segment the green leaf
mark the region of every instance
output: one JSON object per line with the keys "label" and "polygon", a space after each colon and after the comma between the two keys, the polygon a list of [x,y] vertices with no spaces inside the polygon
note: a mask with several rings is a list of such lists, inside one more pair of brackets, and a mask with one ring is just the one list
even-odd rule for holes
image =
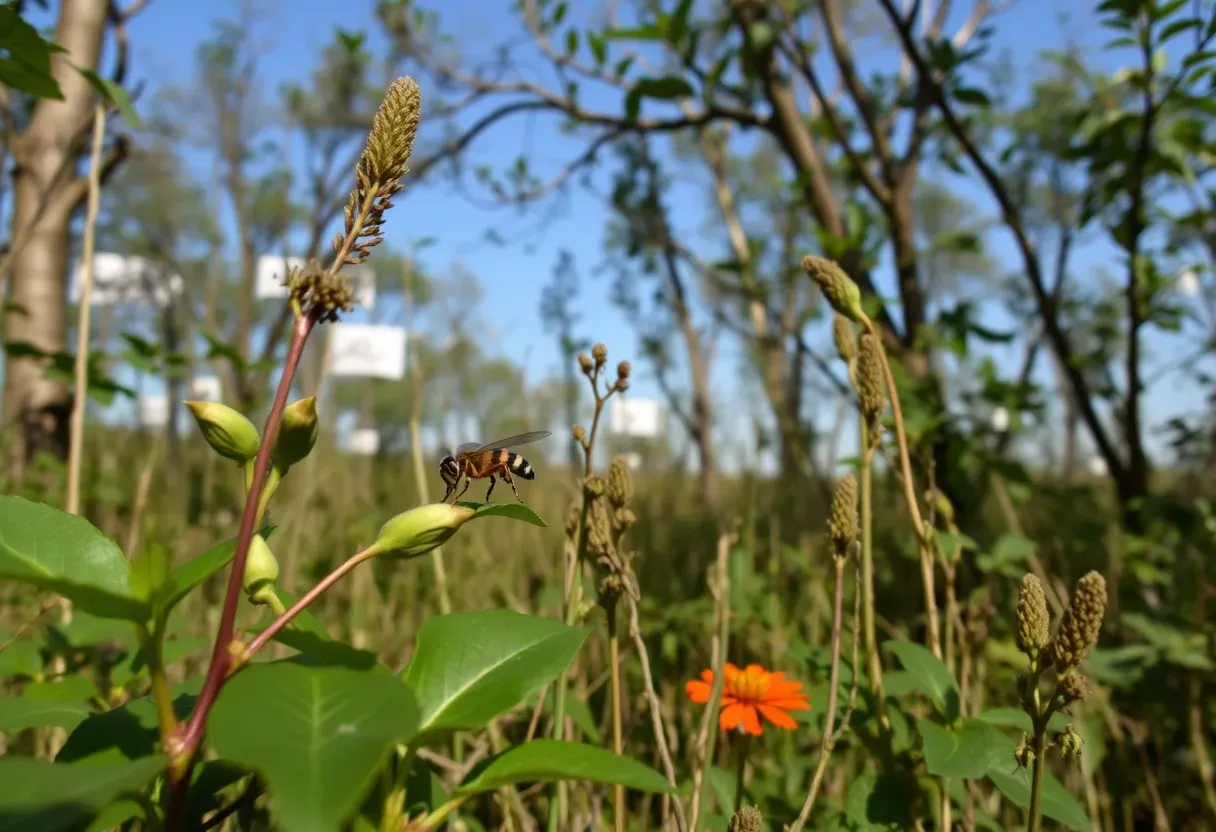
{"label": "green leaf", "polygon": [[91,714],[83,702],[34,700],[7,697],[0,699],[0,732],[16,733],[31,727],[57,727],[72,730]]}
{"label": "green leaf", "polygon": [[[296,650],[308,659],[307,663],[328,666],[338,666],[365,671],[380,667],[375,653],[357,648],[308,629],[294,629],[289,626],[277,632],[272,639]],[[256,634],[270,625],[270,621],[249,629]]]}
{"label": "green leaf", "polygon": [[0,496],[0,577],[24,582],[65,596],[81,609],[102,617],[139,621],[147,620],[148,607],[128,594],[128,562],[118,547],[84,518],[15,496]]}
{"label": "green leaf", "polygon": [[44,832],[79,828],[120,796],[138,794],[148,782],[165,769],[167,758],[157,755],[116,765],[76,765],[18,757],[0,758],[0,781],[5,785],[0,791],[0,830],[36,830]]}
{"label": "green leaf", "polygon": [[564,672],[590,633],[552,619],[524,615],[508,610],[488,610],[433,617],[424,622],[418,634],[416,650],[401,676],[417,697],[421,712],[420,733],[478,728],[515,706]]}
{"label": "green leaf", "polygon": [[847,815],[856,827],[864,830],[907,829],[910,824],[910,799],[897,777],[866,770],[850,784],[847,799]]}
{"label": "green leaf", "polygon": [[990,106],[991,102],[987,94],[978,88],[958,87],[953,90],[953,97],[957,100],[963,103],[977,106],[986,107]]}
{"label": "green leaf", "polygon": [[[21,638],[8,644],[0,653],[0,677],[25,677],[32,678],[42,671],[44,663],[39,646],[32,640],[28,638]],[[0,630],[0,644],[8,642],[12,635],[8,630]]]}
{"label": "green leaf", "polygon": [[0,49],[9,54],[0,58],[0,83],[35,97],[64,100],[60,86],[51,73],[50,54],[62,49],[43,38],[33,26],[21,18],[12,5],[0,5]]}
{"label": "green leaf", "polygon": [[[126,703],[120,708],[90,715],[71,734],[55,760],[59,762],[86,762],[99,765],[112,765],[118,762],[137,760],[157,752],[160,742],[155,703],[149,696]],[[173,710],[179,720],[187,719],[203,682],[203,678],[195,678],[172,687],[170,692],[173,697]]]}
{"label": "green leaf", "polygon": [[168,550],[154,543],[145,547],[143,551],[134,557],[130,564],[129,585],[130,594],[139,600],[147,602],[163,589],[170,579],[170,563]]}
{"label": "green leaf", "polygon": [[940,725],[926,718],[918,721],[917,729],[921,736],[924,756],[928,773],[936,777],[971,779],[983,777],[1008,751],[1008,738],[992,725],[984,721],[976,719],[965,719],[957,731]]}
{"label": "green leaf", "polygon": [[497,516],[520,520],[541,527],[548,527],[547,523],[531,508],[520,503],[485,503],[461,502],[460,505],[473,509],[475,513],[470,520],[484,517]]}
{"label": "green leaf", "polygon": [[640,114],[641,102],[643,98],[651,98],[663,100],[673,100],[693,95],[694,90],[690,84],[682,78],[675,76],[668,76],[659,78],[645,77],[638,80],[630,89],[627,94],[625,103],[626,117],[631,121],[636,121]]}
{"label": "green leaf", "polygon": [[73,67],[83,75],[104,99],[114,104],[128,125],[137,130],[140,126],[140,121],[129,94],[122,86],[102,77],[95,72],[85,68]]}
{"label": "green leaf", "polygon": [[1029,557],[1035,553],[1037,546],[1033,541],[1015,534],[1008,533],[1001,536],[994,544],[990,553],[980,555],[977,559],[977,565],[983,572],[995,572],[1012,577],[1018,576],[1022,570],[1022,566]]}
{"label": "green leaf", "polygon": [[929,697],[948,721],[953,721],[959,714],[959,693],[957,685],[945,664],[924,646],[908,641],[886,641],[883,647],[897,656],[905,670],[911,673],[918,690]]}
{"label": "green leaf", "polygon": [[397,677],[353,671],[342,667],[312,667],[286,662],[251,665],[237,674],[224,688],[215,704],[209,724],[209,739],[221,756],[262,772],[272,794],[282,828],[291,832],[334,830],[355,810],[390,750],[398,743],[410,741],[418,724],[418,708],[411,693]]}
{"label": "green leaf", "polygon": [[453,792],[453,796],[466,796],[496,789],[510,784],[572,780],[624,786],[637,791],[660,793],[675,792],[659,772],[635,760],[587,744],[547,739],[540,739],[511,748],[480,763]]}
{"label": "green leaf", "polygon": [[[1086,812],[1055,776],[1051,771],[1044,771],[1041,796],[1041,807],[1044,815],[1077,832],[1090,832],[1092,826]],[[1011,743],[1008,756],[1004,756],[988,773],[989,778],[1005,797],[1023,809],[1029,808],[1031,772],[1029,768],[1017,768],[1013,759]]]}

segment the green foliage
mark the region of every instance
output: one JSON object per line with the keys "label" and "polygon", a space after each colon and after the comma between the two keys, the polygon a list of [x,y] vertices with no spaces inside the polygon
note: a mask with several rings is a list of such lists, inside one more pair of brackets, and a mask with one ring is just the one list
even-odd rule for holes
{"label": "green foliage", "polygon": [[576,780],[608,784],[620,784],[634,790],[666,794],[673,791],[662,775],[637,761],[585,744],[555,740],[539,739],[497,754],[475,767],[453,793],[459,796],[466,796],[512,784],[565,780]]}
{"label": "green foliage", "polygon": [[148,612],[147,604],[132,596],[129,591],[130,569],[127,561],[118,547],[84,518],[71,516],[49,506],[14,496],[0,494],[0,578],[20,581],[61,594],[81,609],[99,616],[137,621],[145,620]]}
{"label": "green foliage", "polygon": [[563,673],[588,636],[588,630],[569,627],[559,622],[499,609],[429,618],[420,630],[415,654],[401,676],[418,697],[421,715],[419,729],[422,734],[478,727],[525,700]]}
{"label": "green foliage", "polygon": [[211,742],[223,757],[257,770],[264,777],[275,800],[276,813],[284,829],[298,832],[335,829],[354,809],[393,747],[411,740],[419,724],[419,710],[409,689],[394,677],[373,675],[338,667],[306,667],[288,662],[250,667],[226,686],[215,706],[210,725]]}
{"label": "green foliage", "polygon": [[[6,787],[0,795],[0,829],[37,829],[49,832],[81,828],[118,797],[138,794],[147,783],[164,769],[167,761],[164,756],[158,755],[112,765],[91,765],[50,762],[18,757],[0,758],[0,775]],[[88,826],[91,829],[106,827]]]}

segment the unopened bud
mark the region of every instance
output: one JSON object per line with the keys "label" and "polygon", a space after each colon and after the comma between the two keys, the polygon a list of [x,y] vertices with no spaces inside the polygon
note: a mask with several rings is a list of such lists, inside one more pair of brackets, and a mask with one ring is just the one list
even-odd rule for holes
{"label": "unopened bud", "polygon": [[1014,758],[1019,768],[1030,768],[1033,764],[1036,756],[1032,746],[1028,741],[1028,737],[1024,734],[1014,752]]}
{"label": "unopened bud", "polygon": [[946,495],[941,491],[937,489],[931,489],[928,495],[934,506],[935,513],[942,522],[948,526],[954,524],[955,520],[955,513],[953,505]]}
{"label": "unopened bud", "polygon": [[429,552],[449,540],[464,523],[475,515],[475,511],[464,506],[445,503],[431,503],[411,509],[394,517],[384,524],[371,548],[373,554],[403,559],[409,559]]}
{"label": "unopened bud", "polygon": [[580,368],[583,373],[590,373],[593,369],[593,364],[591,358],[585,354],[579,352],[577,358]]}
{"label": "unopened bud", "polygon": [[602,367],[607,360],[608,352],[607,347],[601,343],[596,343],[592,348],[592,357],[595,363],[596,368]]}
{"label": "unopened bud", "polygon": [[806,255],[802,261],[802,267],[817,285],[834,310],[856,323],[860,323],[866,319],[862,309],[860,290],[854,281],[848,277],[838,264],[825,258],[813,255]]}
{"label": "unopened bud", "polygon": [[829,525],[829,537],[832,543],[835,556],[840,557],[846,556],[849,545],[858,535],[858,509],[857,500],[858,496],[857,481],[853,474],[848,474],[839,481],[834,492],[830,510]]}
{"label": "unopened bud", "polygon": [[205,440],[211,448],[223,457],[241,463],[245,463],[257,456],[260,443],[257,429],[249,419],[231,407],[217,402],[197,401],[183,402],[194,417]]}
{"label": "unopened bud", "polygon": [[1016,613],[1016,643],[1019,650],[1033,660],[1037,659],[1050,640],[1050,621],[1045,592],[1038,578],[1032,574],[1028,574],[1023,577],[1017,598]]}
{"label": "unopened bud", "polygon": [[1080,734],[1077,732],[1072,724],[1068,724],[1065,729],[1058,737],[1061,757],[1066,760],[1073,758],[1079,759],[1083,748],[1084,741]]}
{"label": "unopened bud", "polygon": [[856,360],[857,352],[856,337],[848,318],[838,313],[833,316],[833,339],[838,355],[848,366]]}
{"label": "unopened bud", "polygon": [[606,492],[610,502],[616,507],[622,507],[629,503],[633,494],[631,475],[627,461],[622,457],[616,457],[611,463],[607,481]]}
{"label": "unopened bud", "polygon": [[1079,665],[1098,641],[1107,603],[1107,593],[1106,582],[1100,573],[1092,570],[1078,581],[1070,604],[1063,615],[1055,637],[1045,652],[1056,669],[1057,677],[1062,678]]}
{"label": "unopened bud", "polygon": [[617,371],[618,379],[624,380],[628,378],[631,372],[631,365],[629,361],[621,361],[618,365]]}
{"label": "unopened bud", "polygon": [[290,467],[305,458],[315,446],[318,434],[318,422],[315,397],[311,396],[287,405],[282,416],[272,458],[275,466],[284,475]]}
{"label": "unopened bud", "polygon": [[880,352],[881,348],[876,337],[871,332],[864,332],[860,338],[856,370],[856,382],[859,404],[861,412],[871,426],[875,426],[886,407],[885,382]]}
{"label": "unopened bud", "polygon": [[603,478],[596,475],[591,475],[584,480],[584,492],[587,497],[591,499],[597,498],[603,495],[605,491],[605,484]]}
{"label": "unopened bud", "polygon": [[623,392],[627,391],[629,388],[629,381],[626,379],[619,379],[613,384],[618,391]]}
{"label": "unopened bud", "polygon": [[1060,691],[1066,705],[1085,699],[1089,694],[1089,686],[1087,678],[1077,672],[1071,672],[1059,680]]}
{"label": "unopened bud", "polygon": [[586,432],[584,427],[580,425],[574,425],[571,432],[574,439],[581,444],[585,442],[586,436]]}
{"label": "unopened bud", "polygon": [[250,543],[244,573],[242,587],[246,595],[252,600],[266,589],[273,591],[273,586],[278,580],[280,571],[278,562],[264,538],[259,534],[255,534]]}
{"label": "unopened bud", "polygon": [[727,832],[763,832],[763,818],[758,806],[745,806],[734,814],[728,823]]}

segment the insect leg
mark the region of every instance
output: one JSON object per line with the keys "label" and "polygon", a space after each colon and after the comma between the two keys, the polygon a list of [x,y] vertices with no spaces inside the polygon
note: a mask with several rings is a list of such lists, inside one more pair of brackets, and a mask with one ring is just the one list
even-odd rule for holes
{"label": "insect leg", "polygon": [[459,501],[460,497],[467,491],[471,484],[473,478],[469,477],[471,478],[466,478],[466,484],[458,496],[453,500],[453,504]]}
{"label": "insect leg", "polygon": [[512,476],[508,470],[504,469],[503,473],[503,477],[511,487],[519,502],[524,503],[518,492]]}
{"label": "insect leg", "polygon": [[496,483],[496,477],[492,474],[489,478],[489,488],[486,495],[486,503],[490,502],[490,496],[493,490]]}

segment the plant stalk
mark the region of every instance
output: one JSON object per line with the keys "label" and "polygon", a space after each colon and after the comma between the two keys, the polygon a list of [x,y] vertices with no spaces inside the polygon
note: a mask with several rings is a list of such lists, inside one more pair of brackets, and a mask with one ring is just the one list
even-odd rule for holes
{"label": "plant stalk", "polygon": [[[821,786],[835,742],[835,720],[838,703],[839,674],[841,647],[841,631],[842,627],[844,571],[848,561],[847,557],[835,556],[834,561],[834,573],[833,616],[828,698],[819,757],[803,806],[794,824],[789,828],[789,832],[801,832],[809,817]],[[855,677],[857,670],[855,666],[853,672]]]}
{"label": "plant stalk", "polygon": [[81,272],[80,309],[77,328],[76,351],[74,366],[74,396],[71,414],[66,504],[66,512],[79,515],[79,497],[84,425],[88,396],[88,353],[91,317],[91,305],[94,271],[95,235],[100,203],[101,154],[104,137],[106,114],[105,107],[99,103],[95,108],[88,185],[87,211],[83,237],[83,267]]}
{"label": "plant stalk", "polygon": [[[623,748],[621,693],[621,685],[619,665],[619,645],[617,619],[617,603],[615,598],[606,610],[609,641],[609,651],[613,746],[614,754],[623,755]],[[617,784],[614,788],[614,827],[617,832],[624,832],[626,812],[624,786]]]}
{"label": "plant stalk", "polygon": [[881,360],[895,424],[905,500],[917,535],[919,557],[926,611],[927,639],[931,650],[936,658],[942,658],[938,609],[936,603],[934,570],[927,529],[919,508],[899,395],[895,383],[888,358],[877,326],[866,316],[864,323],[879,346],[878,353]]}
{"label": "plant stalk", "polygon": [[179,829],[194,758],[201,743],[208,715],[228,674],[232,661],[231,649],[235,627],[235,617],[249,549],[253,534],[261,495],[266,483],[275,439],[295,374],[298,368],[305,344],[319,317],[320,309],[297,315],[287,356],[276,394],[266,422],[240,524],[234,558],[231,566],[224,605],[206,679],[188,723],[167,749],[174,760],[170,768],[170,791],[166,817],[166,828]]}

